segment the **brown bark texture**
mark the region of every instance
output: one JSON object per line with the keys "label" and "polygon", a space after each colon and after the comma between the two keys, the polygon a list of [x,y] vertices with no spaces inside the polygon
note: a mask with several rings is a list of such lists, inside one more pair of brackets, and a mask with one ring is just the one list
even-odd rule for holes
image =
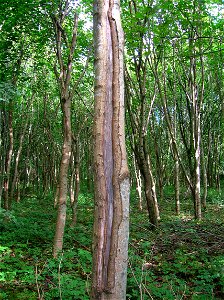
{"label": "brown bark texture", "polygon": [[95,185],[95,207],[94,226],[93,259],[92,299],[103,299],[112,300],[126,299],[126,288],[128,249],[129,219],[129,173],[127,164],[125,144],[124,121],[124,90],[123,67],[123,46],[124,40],[120,17],[120,4],[118,0],[110,1],[95,0],[94,5],[94,31],[95,53],[95,115],[94,138],[95,142],[94,149]]}
{"label": "brown bark texture", "polygon": [[72,138],[71,129],[71,102],[68,98],[67,101],[63,103],[63,130],[64,136],[61,161],[60,165],[59,180],[58,212],[57,218],[55,235],[54,237],[53,256],[56,257],[58,253],[62,250],[63,244],[64,228],[65,228],[67,204],[66,204],[68,189],[68,171],[70,162],[71,150],[71,136]]}

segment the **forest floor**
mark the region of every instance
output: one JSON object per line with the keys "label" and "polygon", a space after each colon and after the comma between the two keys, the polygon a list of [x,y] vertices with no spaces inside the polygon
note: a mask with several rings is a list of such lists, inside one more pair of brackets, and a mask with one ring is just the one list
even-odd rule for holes
{"label": "forest floor", "polygon": [[[161,219],[159,227],[150,231],[146,209],[140,211],[134,192],[131,197],[129,262],[128,273],[127,299],[162,299],[166,300],[195,299],[207,300],[212,299],[224,299],[224,194],[213,190],[209,190],[207,210],[203,214],[203,221],[198,222],[193,219],[193,205],[190,198],[182,198],[181,213],[179,217],[174,215],[173,187],[169,187],[164,190],[165,194],[164,200],[160,201]],[[56,260],[52,256],[52,242],[54,234],[56,217],[56,211],[53,207],[53,195],[46,197],[30,195],[22,199],[20,203],[14,203],[12,212],[0,211],[0,299],[14,300],[19,299],[45,299],[82,300],[89,299],[91,276],[91,250],[93,215],[93,195],[86,193],[80,193],[78,208],[78,220],[75,228],[70,228],[71,216],[71,210],[69,209],[64,241],[64,250]]]}

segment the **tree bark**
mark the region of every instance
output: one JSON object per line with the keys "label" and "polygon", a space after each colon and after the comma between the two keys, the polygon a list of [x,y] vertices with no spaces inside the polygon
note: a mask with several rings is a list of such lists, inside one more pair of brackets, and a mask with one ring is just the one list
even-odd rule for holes
{"label": "tree bark", "polygon": [[15,188],[18,181],[18,170],[20,159],[21,154],[23,145],[23,143],[25,135],[29,120],[29,118],[27,118],[27,119],[22,130],[19,141],[19,147],[17,151],[15,162],[15,167],[13,179],[11,187],[11,191],[10,198],[13,199]]}
{"label": "tree bark", "polygon": [[[74,85],[71,89],[71,81],[73,57],[76,44],[78,17],[76,13],[74,13],[73,31],[72,34],[70,44],[68,44],[68,38],[63,28],[65,19],[69,9],[69,3],[67,0],[64,8],[60,13],[60,19],[56,16],[51,16],[54,24],[56,37],[56,55],[58,63],[58,70],[56,66],[54,70],[59,84],[61,108],[63,115],[63,139],[62,154],[60,166],[59,178],[58,189],[59,187],[58,202],[58,213],[53,248],[53,256],[56,257],[63,247],[63,240],[66,217],[67,204],[68,182],[68,175],[72,146],[71,114],[71,102],[74,92]],[[67,56],[67,60],[65,60],[65,55]]]}
{"label": "tree bark", "polygon": [[4,203],[2,200],[4,184],[4,178],[3,174],[5,174],[6,170],[6,166],[7,150],[6,143],[3,143],[5,136],[7,136],[7,119],[6,110],[4,106],[3,108],[0,112],[0,139],[1,143],[0,160],[0,175],[1,173],[0,180],[0,208],[3,207]]}
{"label": "tree bark", "polygon": [[207,159],[205,158],[203,142],[201,142],[201,162],[203,173],[203,192],[202,205],[203,209],[206,209],[207,205],[207,200],[208,188],[207,171]]}
{"label": "tree bark", "polygon": [[[146,114],[146,101],[144,87],[144,83],[142,87],[140,82],[139,85],[139,89],[142,91],[139,96],[140,100],[139,116],[132,111],[132,104],[131,106],[132,99],[131,95],[129,91],[132,81],[127,71],[126,72],[126,85],[127,83],[126,92],[126,98],[127,102],[128,112],[130,119],[131,128],[133,137],[131,141],[137,164],[142,176],[145,196],[150,226],[156,227],[160,218],[159,210],[156,191],[155,182],[151,166],[150,158],[150,154],[148,150],[148,138],[147,133],[148,129],[148,125],[151,114],[153,104],[153,99],[150,107]],[[155,93],[152,98],[154,99]],[[140,74],[137,75],[140,77]],[[142,75],[145,77],[145,74]],[[144,81],[144,79],[141,80]]]}
{"label": "tree bark", "polygon": [[59,186],[58,207],[58,211],[56,227],[53,249],[53,256],[56,257],[58,253],[62,250],[63,245],[63,241],[64,231],[66,219],[66,211],[67,207],[66,202],[67,202],[68,182],[68,171],[70,162],[71,150],[72,133],[71,132],[71,101],[72,100],[68,99],[62,103],[63,119],[63,133],[64,137],[62,150],[62,154],[60,166],[59,181]]}
{"label": "tree bark", "polygon": [[9,199],[9,184],[10,178],[11,164],[13,152],[14,143],[13,126],[13,118],[12,103],[10,100],[10,105],[8,121],[9,133],[9,148],[7,156],[6,167],[6,171],[4,183],[4,208],[7,210],[9,210],[11,205],[11,201]]}
{"label": "tree bark", "polygon": [[75,141],[74,139],[73,158],[73,167],[70,185],[70,193],[72,212],[72,220],[71,225],[72,227],[76,225],[77,217],[77,209],[78,199],[80,188],[80,160],[79,141],[77,138]]}
{"label": "tree bark", "polygon": [[136,161],[135,156],[133,158],[134,171],[135,173],[136,185],[136,189],[138,194],[139,202],[139,209],[141,210],[143,209],[142,200],[143,200],[142,197],[142,182],[141,173],[139,169],[138,164]]}
{"label": "tree bark", "polygon": [[136,157],[140,171],[144,180],[144,190],[148,213],[150,226],[152,225],[154,229],[154,227],[158,226],[158,222],[160,219],[159,209],[158,204],[156,190],[155,182],[152,173],[151,163],[148,154],[147,155],[148,151],[144,148],[146,147],[146,142],[144,142],[141,148],[141,151],[138,151],[137,146],[135,151]]}
{"label": "tree bark", "polygon": [[120,18],[120,4],[118,0],[113,1],[109,0],[95,0],[94,5],[94,30],[95,52],[95,122],[94,131],[95,143],[94,154],[95,176],[95,206],[94,227],[93,258],[92,299],[118,300],[122,300],[126,299],[126,290],[129,228],[129,192],[130,188],[125,145],[124,118],[124,91],[123,68],[123,45],[124,41]]}

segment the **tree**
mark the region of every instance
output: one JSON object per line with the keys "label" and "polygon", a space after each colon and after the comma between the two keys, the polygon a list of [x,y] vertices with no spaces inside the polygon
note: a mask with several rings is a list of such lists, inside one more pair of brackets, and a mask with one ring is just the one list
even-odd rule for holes
{"label": "tree", "polygon": [[54,24],[56,40],[56,53],[58,65],[58,70],[55,64],[55,73],[58,81],[60,94],[60,102],[63,115],[63,139],[62,152],[59,175],[59,180],[58,213],[55,236],[54,239],[53,255],[57,256],[58,252],[62,250],[64,232],[66,217],[66,207],[68,188],[68,174],[70,162],[72,147],[71,111],[71,102],[73,97],[74,91],[71,87],[73,57],[76,45],[77,30],[78,22],[78,17],[77,13],[74,13],[74,18],[71,39],[68,43],[68,37],[64,28],[64,24],[66,17],[69,12],[69,1],[65,1],[64,7],[62,1],[60,4],[58,17],[55,13],[52,18]]}
{"label": "tree", "polygon": [[[151,227],[152,224],[154,229],[158,224],[160,217],[158,203],[157,199],[156,184],[153,172],[153,162],[152,164],[153,151],[151,151],[150,144],[154,143],[150,140],[150,123],[157,93],[154,83],[150,84],[151,76],[148,63],[150,50],[149,41],[150,32],[147,30],[150,22],[150,16],[149,3],[140,3],[137,1],[132,1],[129,5],[129,17],[131,16],[132,21],[131,26],[127,31],[129,49],[128,47],[126,74],[125,72],[126,94],[127,108],[130,122],[129,127],[132,137],[131,139],[134,155],[143,179],[144,191],[147,207],[150,225]],[[134,31],[136,27],[138,31]],[[135,37],[133,40],[133,33]]]}
{"label": "tree", "polygon": [[129,221],[129,174],[127,164],[125,144],[124,121],[124,96],[123,51],[124,38],[120,18],[120,4],[119,0],[112,1],[94,0],[94,33],[95,55],[95,93],[94,150],[95,182],[95,201],[93,255],[92,299],[108,299],[112,300],[126,299],[126,285],[128,249]]}

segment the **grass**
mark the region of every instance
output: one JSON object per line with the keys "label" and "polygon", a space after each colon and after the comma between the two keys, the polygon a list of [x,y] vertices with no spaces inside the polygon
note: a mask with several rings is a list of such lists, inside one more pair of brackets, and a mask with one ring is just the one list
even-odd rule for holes
{"label": "grass", "polygon": [[[130,236],[127,299],[205,299],[224,299],[224,211],[223,207],[224,201],[223,195],[214,190],[209,190],[208,207],[201,222],[197,222],[192,219],[192,201],[188,198],[182,199],[181,216],[177,217],[173,214],[174,208],[172,187],[168,187],[165,191],[164,201],[160,203],[162,220],[158,229],[151,231],[148,225],[148,218],[145,210],[139,211],[134,191],[131,201]],[[0,299],[43,299],[47,300],[54,299],[70,300],[75,299],[85,300],[90,298],[91,266],[91,249],[93,214],[93,195],[86,193],[82,193],[79,198],[78,213],[78,222],[75,228],[70,228],[71,214],[70,208],[68,212],[68,217],[64,241],[64,251],[57,259],[52,259],[52,242],[55,228],[56,212],[53,207],[53,195],[45,197],[32,195],[23,199],[19,204],[14,203],[12,212],[0,211]]]}

